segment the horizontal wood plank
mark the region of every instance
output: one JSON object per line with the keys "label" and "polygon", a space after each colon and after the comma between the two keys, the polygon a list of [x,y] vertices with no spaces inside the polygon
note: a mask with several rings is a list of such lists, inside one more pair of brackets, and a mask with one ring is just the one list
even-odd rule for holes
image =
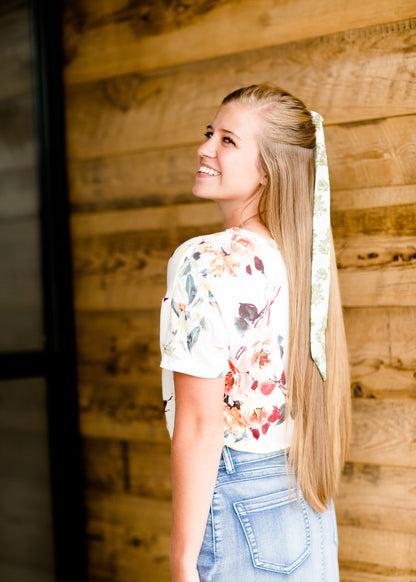
{"label": "horizontal wood plank", "polygon": [[[405,582],[412,582],[416,574],[414,559],[416,548],[416,535],[376,530],[351,526],[340,526],[339,531],[339,558],[341,568],[345,570],[350,566],[373,575],[384,576],[386,580],[399,580]],[[370,580],[377,580],[377,578],[370,578]]]}
{"label": "horizontal wood plank", "polygon": [[[347,190],[335,190],[331,183],[331,213],[362,209],[411,205],[416,204],[416,185],[412,184],[408,185],[397,185],[380,187],[358,188],[351,188]],[[351,186],[351,182],[347,185]]]}
{"label": "horizontal wood plank", "polygon": [[[416,364],[416,353],[413,339],[416,322],[416,312],[414,308],[354,308],[343,311],[345,320],[351,367],[353,388],[356,396],[376,398],[406,398],[415,396],[416,386],[415,368]],[[78,311],[77,316],[78,361],[80,373],[84,381],[113,380],[132,382],[140,382],[144,374],[153,378],[152,386],[160,382],[159,321],[159,308],[151,310]]]}
{"label": "horizontal wood plank", "polygon": [[156,443],[128,441],[120,441],[85,438],[84,443],[84,452],[87,486],[91,489],[116,493],[129,493],[136,496],[170,500],[171,496],[170,461],[170,448],[169,443]]}
{"label": "horizontal wood plank", "polygon": [[90,574],[94,576],[106,574],[109,580],[116,582],[137,578],[138,572],[143,580],[169,580],[169,558],[171,507],[171,502],[137,497],[130,495],[101,493],[90,489],[87,493],[87,533],[89,552]]}
{"label": "horizontal wood plank", "polygon": [[414,534],[415,530],[416,510],[414,506],[414,488],[416,481],[416,469],[414,468],[356,463],[347,463],[342,476],[339,493],[336,498],[335,503],[338,525],[344,525],[404,533]]}
{"label": "horizontal wood plank", "polygon": [[393,4],[388,0],[369,0],[364,5],[357,0],[347,1],[316,0],[312,3],[307,0],[296,0],[289,3],[277,3],[272,0],[260,0],[254,3],[233,1],[207,2],[200,0],[181,6],[182,10],[178,11],[176,5],[153,2],[141,2],[139,6],[133,5],[126,0],[95,3],[85,1],[67,4],[65,19],[66,82],[72,84],[131,72],[151,70],[187,62],[228,55],[236,51],[245,51],[338,32],[354,28],[376,25],[414,17],[414,6],[411,0],[398,0]]}
{"label": "horizontal wood plank", "polygon": [[[180,242],[204,232],[213,232],[222,226],[214,224],[215,228],[205,225],[206,230],[198,226],[174,230],[174,222],[170,223],[172,229],[163,233],[153,230],[160,222],[161,218],[175,215],[175,208],[165,208],[153,213],[151,209],[100,213],[73,217],[75,285],[75,303],[78,309],[85,310],[158,308],[165,289],[166,266],[169,255]],[[409,239],[369,237],[358,239],[351,238],[337,242],[340,281],[343,304],[348,307],[371,306],[414,306],[416,298],[416,255],[414,243]],[[151,230],[141,230],[139,221],[146,217],[153,222]],[[385,216],[387,223],[389,215],[397,216],[390,207],[379,209],[378,216]],[[217,217],[207,213],[207,222]],[[194,222],[201,223],[203,218],[199,215]],[[88,238],[80,238],[81,233],[88,233]],[[200,205],[204,212],[208,205]],[[410,232],[414,227],[414,223],[409,225]],[[396,227],[399,232],[400,219]],[[333,232],[337,236],[337,227]],[[404,210],[402,216],[407,216]]]}
{"label": "horizontal wood plank", "polygon": [[70,158],[90,158],[197,142],[204,127],[209,123],[222,98],[232,89],[264,79],[276,82],[304,100],[308,106],[321,112],[327,124],[352,122],[414,113],[416,104],[415,77],[415,63],[413,48],[416,24],[416,18],[405,25],[394,24],[290,44],[206,61],[203,67],[196,63],[150,75],[131,74],[106,80],[69,87],[66,95],[68,153]]}
{"label": "horizontal wood plank", "polygon": [[347,461],[361,463],[382,464],[416,468],[416,442],[414,438],[416,411],[416,400],[412,399],[402,400],[396,399],[384,400],[357,398],[353,400],[353,423],[351,443]]}
{"label": "horizontal wood plank", "polygon": [[[332,196],[332,208],[335,213],[346,210],[351,211],[363,208],[370,209],[382,206],[415,204],[416,160],[415,147],[416,115],[379,120],[373,122],[328,126],[325,131],[330,171]],[[153,206],[196,201],[191,192],[195,174],[197,142],[192,145],[166,147],[157,149],[89,159],[69,159],[69,181],[72,209],[86,211],[97,208]],[[200,124],[194,130],[201,130]]]}
{"label": "horizontal wood plank", "polygon": [[82,436],[127,440],[133,440],[160,443],[168,443],[169,438],[165,423],[163,403],[159,376],[157,385],[154,384],[154,378],[143,376],[141,382],[127,383],[88,383],[81,380],[79,386],[80,414],[80,428]]}

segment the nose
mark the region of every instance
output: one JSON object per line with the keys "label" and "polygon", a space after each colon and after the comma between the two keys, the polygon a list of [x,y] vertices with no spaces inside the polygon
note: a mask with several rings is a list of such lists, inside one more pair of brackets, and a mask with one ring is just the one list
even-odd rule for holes
{"label": "nose", "polygon": [[200,158],[204,157],[215,158],[216,156],[216,148],[214,140],[214,137],[209,138],[211,139],[206,139],[199,147],[197,151],[198,155]]}

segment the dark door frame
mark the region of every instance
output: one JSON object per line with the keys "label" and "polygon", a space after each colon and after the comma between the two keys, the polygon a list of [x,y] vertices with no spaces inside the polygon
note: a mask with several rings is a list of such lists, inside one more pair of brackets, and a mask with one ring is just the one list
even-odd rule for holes
{"label": "dark door frame", "polygon": [[71,245],[69,223],[70,211],[67,186],[64,113],[62,30],[63,7],[60,0],[29,0],[31,15],[32,41],[34,64],[33,86],[34,92],[40,214],[44,325],[44,349],[38,352],[0,353],[0,379],[43,376],[46,381],[47,399],[55,565],[56,582],[83,582],[87,580],[84,486],[82,450],[78,419],[78,402],[76,368],[76,350],[72,282]]}

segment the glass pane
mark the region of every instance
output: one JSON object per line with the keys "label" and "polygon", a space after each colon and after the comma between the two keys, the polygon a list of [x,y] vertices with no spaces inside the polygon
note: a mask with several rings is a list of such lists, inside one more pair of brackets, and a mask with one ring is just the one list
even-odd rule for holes
{"label": "glass pane", "polygon": [[50,484],[45,381],[41,378],[0,381],[0,579],[5,582],[52,582],[54,578],[52,516]]}
{"label": "glass pane", "polygon": [[36,142],[34,124],[34,107],[31,66],[32,62],[28,4],[7,0],[1,3],[0,16],[0,73],[2,81],[0,85],[0,322],[0,352],[38,350],[44,347],[42,312],[39,201],[36,166]]}

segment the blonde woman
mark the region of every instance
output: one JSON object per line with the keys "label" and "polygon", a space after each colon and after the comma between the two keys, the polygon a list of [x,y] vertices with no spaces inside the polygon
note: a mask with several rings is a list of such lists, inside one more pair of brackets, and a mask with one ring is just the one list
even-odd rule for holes
{"label": "blonde woman", "polygon": [[261,84],[240,89],[227,96],[206,131],[205,140],[197,151],[198,164],[193,191],[195,197],[217,201],[225,230],[188,240],[175,251],[168,266],[168,288],[161,307],[161,338],[163,385],[167,422],[172,439],[173,516],[171,552],[172,582],[337,582],[338,576],[336,520],[332,501],[343,465],[349,438],[350,408],[348,360],[329,217],[329,188],[321,118],[293,96],[270,84]]}

